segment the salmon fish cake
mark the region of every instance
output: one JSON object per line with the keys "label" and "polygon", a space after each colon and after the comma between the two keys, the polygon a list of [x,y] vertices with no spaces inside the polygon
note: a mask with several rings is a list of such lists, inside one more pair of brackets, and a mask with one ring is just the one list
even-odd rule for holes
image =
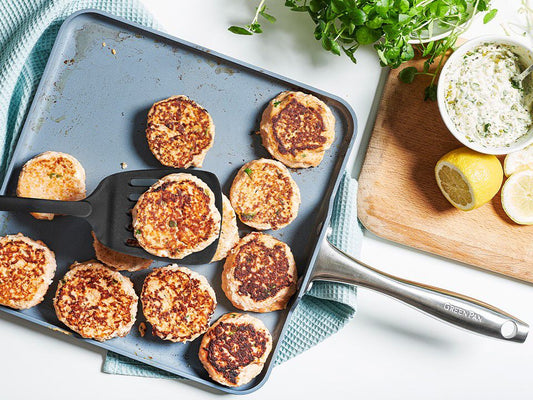
{"label": "salmon fish cake", "polygon": [[297,271],[293,255],[288,245],[269,235],[253,232],[241,239],[235,248],[231,251],[226,260],[222,274],[222,288],[227,297],[235,307],[245,311],[267,312],[284,309],[291,297],[296,292],[297,276]]}
{"label": "salmon fish cake", "polygon": [[291,168],[305,168],[318,166],[322,160],[327,149],[329,149],[335,138],[335,118],[330,109],[326,104],[314,96],[300,92],[287,91],[280,94],[270,101],[263,113],[260,128],[260,133],[264,147],[268,150],[273,157]]}
{"label": "salmon fish cake", "polygon": [[130,279],[96,261],[91,260],[83,263],[73,264],[68,272],[64,276],[59,283],[53,303],[58,319],[68,327],[83,337],[103,341],[118,337],[127,336],[136,320],[138,299]]}
{"label": "salmon fish cake", "polygon": [[[28,161],[23,167],[18,179],[17,192],[17,196],[21,197],[73,201],[81,200],[86,197],[85,174],[85,170],[78,160],[69,154],[59,152],[49,151],[37,156]],[[45,213],[30,213],[37,219],[52,220],[55,214]]]}
{"label": "salmon fish cake", "polygon": [[55,274],[56,266],[55,254],[41,241],[35,241],[20,234],[14,235],[8,235],[0,238],[0,304],[15,309],[28,309],[42,302]]}
{"label": "salmon fish cake", "polygon": [[244,224],[259,230],[278,229],[285,227],[296,218],[300,203],[300,194],[299,189],[286,167],[278,161],[267,159],[260,159],[246,163],[238,172],[232,184],[230,191],[230,200],[234,210]]}
{"label": "salmon fish cake", "polygon": [[154,103],[148,114],[146,136],[150,150],[163,165],[178,168],[201,167],[207,152],[213,145],[215,133],[215,126],[209,113],[201,106],[186,96],[179,95]]}
{"label": "salmon fish cake", "polygon": [[164,340],[175,342],[183,342],[192,341],[208,329],[210,319],[215,309],[217,303],[215,294],[205,277],[187,268],[174,265],[154,269],[145,279],[141,296],[144,316],[152,326],[152,333]]}
{"label": "salmon fish cake", "polygon": [[239,235],[235,211],[234,211],[228,198],[224,195],[222,195],[223,212],[221,232],[215,255],[213,257],[212,261],[218,261],[224,259],[232,248],[234,247],[239,240]]}
{"label": "salmon fish cake", "polygon": [[115,251],[103,245],[96,237],[95,233],[91,232],[93,239],[93,246],[95,253],[97,259],[106,265],[116,270],[133,272],[148,268],[152,264],[152,260],[146,259],[139,257],[133,256]]}
{"label": "salmon fish cake", "polygon": [[261,320],[246,314],[230,313],[222,316],[204,335],[200,344],[199,359],[213,380],[223,385],[233,387],[241,386],[249,382],[260,373],[272,349],[272,336]]}
{"label": "salmon fish cake", "polygon": [[134,233],[139,245],[151,254],[161,257],[180,259],[194,252],[203,250],[217,239],[220,232],[221,215],[215,205],[215,196],[206,183],[191,174],[183,173],[166,175],[141,195],[132,211]]}

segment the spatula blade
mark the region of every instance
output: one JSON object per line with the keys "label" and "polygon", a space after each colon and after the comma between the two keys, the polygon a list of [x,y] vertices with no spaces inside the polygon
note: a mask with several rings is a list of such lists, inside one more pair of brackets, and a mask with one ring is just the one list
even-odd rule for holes
{"label": "spatula blade", "polygon": [[210,263],[215,253],[218,245],[218,238],[204,250],[193,253],[181,259],[173,259],[154,256],[140,247],[134,237],[132,226],[132,218],[131,211],[135,205],[138,197],[152,185],[165,176],[174,173],[188,173],[204,181],[215,195],[215,204],[222,218],[222,197],[220,184],[216,175],[210,172],[192,169],[151,169],[122,172],[111,175],[102,180],[98,187],[87,199],[93,205],[93,213],[88,217],[97,238],[102,244],[111,249],[129,255],[160,261],[185,265],[193,265]]}

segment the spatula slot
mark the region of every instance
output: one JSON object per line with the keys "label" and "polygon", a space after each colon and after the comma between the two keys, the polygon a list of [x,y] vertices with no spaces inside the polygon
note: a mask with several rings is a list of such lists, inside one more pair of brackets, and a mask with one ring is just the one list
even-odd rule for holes
{"label": "spatula slot", "polygon": [[129,183],[131,187],[132,186],[147,187],[154,185],[158,180],[159,179],[149,178],[133,178],[135,179],[131,179]]}
{"label": "spatula slot", "polygon": [[128,196],[128,198],[130,201],[137,202],[137,201],[141,195],[141,193],[130,193]]}

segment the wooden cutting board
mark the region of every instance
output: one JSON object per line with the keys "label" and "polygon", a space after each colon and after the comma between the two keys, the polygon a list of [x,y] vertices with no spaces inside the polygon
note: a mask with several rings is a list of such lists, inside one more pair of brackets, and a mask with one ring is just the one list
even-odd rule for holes
{"label": "wooden cutting board", "polygon": [[[359,218],[366,228],[379,236],[396,242],[519,279],[533,282],[533,226],[521,226],[512,222],[502,210],[500,192],[489,203],[473,211],[463,212],[456,209],[444,198],[435,181],[434,166],[441,156],[454,149],[462,146],[448,130],[441,119],[436,101],[423,101],[423,93],[430,80],[425,76],[417,76],[412,84],[401,83],[397,76],[400,70],[396,69],[389,74],[359,180],[358,207]],[[422,60],[414,60],[411,65],[422,67]]]}

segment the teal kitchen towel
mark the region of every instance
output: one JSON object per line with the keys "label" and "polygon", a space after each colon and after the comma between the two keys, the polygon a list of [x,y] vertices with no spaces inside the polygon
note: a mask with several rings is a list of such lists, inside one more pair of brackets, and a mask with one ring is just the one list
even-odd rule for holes
{"label": "teal kitchen towel", "polygon": [[[151,27],[157,27],[151,16],[134,0],[1,0],[0,5],[0,95],[0,176],[3,177],[7,165],[60,26],[67,17],[78,10],[89,8],[99,9]],[[323,340],[343,327],[355,315],[356,297],[356,288],[344,285],[329,283],[316,283],[311,290],[302,300],[293,315],[276,362],[280,363],[293,357]],[[332,241],[343,250],[358,256],[362,234],[356,215],[356,201],[357,183],[346,175],[337,194],[332,222]],[[102,369],[108,373],[163,377],[176,377],[110,352]]]}
{"label": "teal kitchen towel", "polygon": [[[356,288],[352,286],[334,283],[322,282],[315,282],[310,291],[302,298],[293,314],[276,360],[277,365],[293,357],[314,346],[326,338],[337,332],[356,314]],[[345,173],[337,194],[335,200],[331,223],[332,231],[330,238],[331,242],[347,253],[358,257],[360,252],[362,237],[362,231],[357,219],[357,181],[351,178]],[[180,378],[175,375],[144,364],[112,352],[108,352],[103,368],[104,372],[112,374],[130,375],[163,378]]]}

